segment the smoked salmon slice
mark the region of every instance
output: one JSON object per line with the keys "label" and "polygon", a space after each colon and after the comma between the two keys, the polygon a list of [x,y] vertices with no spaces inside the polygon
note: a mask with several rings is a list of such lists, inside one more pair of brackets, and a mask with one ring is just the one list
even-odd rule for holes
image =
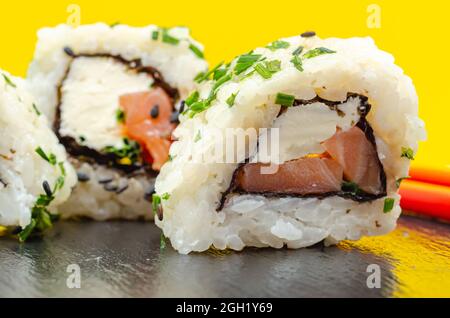
{"label": "smoked salmon slice", "polygon": [[338,130],[334,136],[322,143],[328,154],[342,166],[345,178],[350,181],[358,185],[359,188],[367,193],[377,195],[383,191],[381,177],[381,167],[375,147],[367,138],[364,132],[359,127],[355,126],[345,131]]}
{"label": "smoked salmon slice", "polygon": [[172,102],[170,98],[162,88],[157,87],[149,91],[133,93],[120,96],[119,103],[125,114],[124,130],[129,138],[138,142],[150,156],[153,170],[159,171],[164,163],[168,160],[172,133],[176,126],[175,124],[171,123],[171,118],[173,111]]}
{"label": "smoked salmon slice", "polygon": [[237,173],[236,180],[236,188],[242,191],[250,193],[261,193],[265,192],[276,193],[284,193],[302,195],[315,195],[336,192],[340,191],[343,180],[343,169],[337,162],[329,158],[312,157],[308,158],[298,159],[286,162],[278,166],[278,170],[273,174],[261,174],[261,167],[264,165],[260,163],[252,163],[242,166]]}

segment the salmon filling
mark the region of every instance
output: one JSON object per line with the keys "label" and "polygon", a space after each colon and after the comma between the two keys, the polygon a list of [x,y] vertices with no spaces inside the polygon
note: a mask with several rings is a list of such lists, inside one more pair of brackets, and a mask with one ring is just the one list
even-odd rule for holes
{"label": "salmon filling", "polygon": [[344,182],[353,182],[361,190],[368,194],[377,195],[383,191],[380,176],[381,170],[376,152],[373,146],[359,127],[356,126],[344,132],[339,131],[332,137],[323,143],[327,153],[317,156],[310,156],[286,162],[278,166],[277,172],[270,174],[261,174],[262,163],[251,163],[243,165],[236,174],[236,188],[237,192],[254,193],[278,193],[302,195],[306,196],[313,195],[321,195],[340,192]]}
{"label": "salmon filling", "polygon": [[171,141],[171,135],[176,126],[171,120],[173,111],[171,101],[169,97],[162,88],[157,87],[151,91],[140,92],[123,95],[120,98],[120,105],[124,112],[125,116],[125,121],[122,133],[140,144],[145,154],[143,157],[146,162],[152,165],[152,170],[159,171],[168,158]]}
{"label": "salmon filling", "polygon": [[[307,133],[311,130],[318,135],[330,129],[320,121],[329,122],[336,120],[337,124],[324,141],[317,141],[311,149],[317,149],[323,153],[316,153],[302,154],[300,158],[290,157],[278,166],[274,173],[269,174],[261,168],[268,165],[263,163],[243,163],[234,172],[230,186],[223,194],[218,210],[223,208],[229,194],[249,194],[262,195],[268,197],[324,197],[334,195],[361,202],[374,200],[386,195],[386,180],[383,167],[378,157],[373,131],[366,119],[371,107],[366,97],[349,93],[346,102],[332,102],[324,100],[318,97],[309,101],[296,101],[295,107],[304,107],[297,110],[304,113],[300,116],[291,112],[286,118],[287,109],[282,109],[277,119],[279,129],[286,129],[279,134],[288,139],[282,139],[285,154],[300,145],[304,145],[306,141],[313,140],[314,136]],[[297,122],[306,121],[301,125],[302,130],[298,130]],[[323,107],[328,107],[332,112],[326,113]],[[344,117],[356,115],[354,106],[359,117]],[[333,113],[337,111],[337,117],[333,117]],[[295,144],[297,134],[299,143]],[[359,104],[354,104],[355,100],[359,100]],[[310,121],[318,123],[308,125]],[[322,107],[320,111],[317,107]],[[299,131],[304,135],[298,134]]]}

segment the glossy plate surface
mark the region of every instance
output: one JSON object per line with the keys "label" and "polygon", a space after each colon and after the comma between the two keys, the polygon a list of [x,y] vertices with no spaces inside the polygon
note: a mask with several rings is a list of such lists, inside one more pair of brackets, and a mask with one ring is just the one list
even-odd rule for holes
{"label": "glossy plate surface", "polygon": [[[450,296],[450,225],[403,215],[395,232],[383,237],[365,238],[357,242],[343,242],[336,247],[324,248],[319,246],[299,250],[247,249],[242,252],[222,252],[210,251],[203,254],[179,255],[168,244],[165,249],[160,250],[160,232],[153,224],[136,222],[109,222],[105,223],[87,222],[60,222],[43,240],[34,240],[22,245],[11,239],[0,238],[0,297],[228,297],[397,297]],[[71,264],[78,264],[81,271],[81,289],[69,289],[66,283],[71,274],[66,271]],[[370,274],[366,271],[371,264],[379,265],[382,288],[367,288],[367,280]]]}

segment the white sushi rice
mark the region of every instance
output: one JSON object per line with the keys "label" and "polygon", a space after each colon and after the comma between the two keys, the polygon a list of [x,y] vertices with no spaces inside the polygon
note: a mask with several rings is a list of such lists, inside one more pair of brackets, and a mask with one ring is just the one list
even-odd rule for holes
{"label": "white sushi rice", "polygon": [[54,194],[55,198],[48,209],[55,214],[58,208],[69,196],[76,181],[75,171],[67,161],[67,156],[65,151],[54,134],[48,126],[45,116],[38,114],[39,110],[33,106],[34,100],[24,87],[24,81],[5,72],[0,70],[0,181],[0,225],[7,226],[19,226],[24,228],[31,222],[31,211],[39,195],[44,194],[43,184],[46,180],[52,188],[62,173],[59,164],[53,165],[41,157],[36,151],[39,146],[47,155],[54,154],[58,163],[62,163],[65,171],[64,186]]}
{"label": "white sushi rice", "polygon": [[[210,107],[192,118],[185,116],[175,132],[176,141],[171,148],[172,161],[165,165],[157,179],[156,188],[158,195],[166,197],[161,201],[165,219],[156,223],[171,241],[173,247],[181,253],[205,250],[212,246],[221,249],[229,248],[239,250],[247,246],[280,248],[286,245],[292,249],[312,245],[323,240],[329,245],[345,239],[357,239],[364,235],[380,235],[392,230],[401,211],[397,191],[396,180],[408,175],[410,161],[402,156],[402,147],[408,147],[417,152],[418,141],[425,139],[424,123],[418,118],[418,99],[412,82],[394,62],[393,56],[378,49],[371,38],[330,39],[292,37],[281,40],[289,42],[289,47],[276,50],[257,48],[252,54],[262,54],[268,61],[281,60],[281,70],[266,80],[256,72],[243,80],[233,79],[222,85]],[[349,92],[367,96],[372,107],[367,119],[374,131],[378,153],[387,177],[387,196],[395,200],[394,208],[388,213],[383,212],[384,198],[365,203],[359,203],[338,197],[329,197],[324,199],[270,198],[253,195],[233,195],[220,212],[216,211],[223,193],[228,188],[237,164],[209,163],[195,163],[190,160],[193,152],[208,155],[220,140],[210,132],[232,128],[267,128],[273,126],[280,109],[275,103],[275,97],[279,92],[294,95],[297,99],[310,100],[318,96],[329,101],[345,101]],[[336,122],[332,120],[324,127],[323,120],[327,118],[326,114],[316,116],[310,120],[297,113],[299,125],[286,128],[295,136],[295,129],[306,133],[316,145],[305,142],[301,135],[288,141],[295,150],[295,155],[306,153],[319,146],[327,129],[336,130]],[[300,46],[304,47],[303,53],[315,48],[324,47],[337,52],[303,60],[303,71],[299,71],[292,62],[293,51]],[[200,91],[201,98],[205,98],[210,94],[212,83],[207,81]],[[283,151],[279,157],[287,159],[293,155],[288,152],[289,147],[280,147]],[[237,94],[234,105],[230,107],[226,100],[233,94]],[[231,69],[237,64],[235,59],[231,65]]]}
{"label": "white sushi rice", "polygon": [[[55,112],[58,102],[58,87],[66,77],[61,88],[62,102],[59,133],[63,136],[73,137],[79,144],[101,152],[107,146],[119,148],[123,146],[123,134],[121,126],[117,123],[116,112],[119,108],[119,96],[129,93],[148,91],[153,81],[149,74],[132,72],[125,65],[107,56],[118,56],[128,61],[140,60],[143,67],[151,67],[160,72],[166,82],[172,87],[177,89],[181,97],[176,102],[176,108],[195,86],[194,77],[207,69],[207,62],[193,52],[192,45],[203,52],[203,46],[191,37],[187,28],[178,27],[167,30],[167,34],[180,41],[175,45],[162,41],[162,29],[156,26],[134,27],[119,24],[114,27],[101,23],[74,28],[66,25],[41,29],[38,33],[38,39],[34,59],[29,68],[27,81],[30,89],[36,97],[38,105],[53,123],[55,116]],[[152,177],[146,176],[128,176],[113,169],[88,164],[75,158],[70,158],[79,173],[90,180],[79,183],[69,201],[62,207],[63,217],[85,216],[100,220],[119,218],[133,219],[141,217],[152,218],[151,203],[143,197],[154,188]],[[96,56],[71,58],[63,49],[68,47],[76,54]],[[104,175],[112,175],[113,181],[106,186],[98,181]],[[158,40],[151,39],[154,32],[159,32]],[[126,182],[128,187],[122,192],[120,186]],[[118,192],[113,191],[118,182]]]}

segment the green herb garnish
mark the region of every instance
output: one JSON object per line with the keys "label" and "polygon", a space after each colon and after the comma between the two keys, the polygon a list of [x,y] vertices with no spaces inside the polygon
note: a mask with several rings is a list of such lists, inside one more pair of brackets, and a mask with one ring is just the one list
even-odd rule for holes
{"label": "green herb garnish", "polygon": [[320,47],[311,50],[307,52],[303,55],[303,58],[308,59],[325,54],[332,54],[337,52],[324,47]]}
{"label": "green herb garnish", "polygon": [[222,86],[224,84],[232,79],[231,73],[227,75],[223,76],[219,78],[220,79],[216,81],[213,86],[212,89],[210,96],[211,97],[217,92],[218,88]]}
{"label": "green herb garnish", "polygon": [[290,45],[290,43],[285,41],[277,40],[279,41],[274,41],[274,42],[267,46],[265,47],[273,51],[280,49],[284,49],[289,47]]}
{"label": "green herb garnish", "polygon": [[119,23],[121,22],[117,21],[111,24],[110,25],[111,28],[113,28],[121,24]]}
{"label": "green herb garnish", "polygon": [[403,147],[401,148],[402,152],[401,157],[404,157],[411,160],[414,160],[414,152],[412,148],[407,147]]}
{"label": "green herb garnish", "polygon": [[298,70],[301,72],[305,69],[303,69],[303,64],[302,60],[298,55],[294,55],[294,56],[291,60],[291,62],[297,69]]}
{"label": "green herb garnish", "polygon": [[189,46],[189,49],[198,57],[202,59],[204,59],[204,54],[201,49],[196,46],[195,45],[191,43]]}
{"label": "green herb garnish", "polygon": [[157,41],[159,37],[159,30],[154,30],[156,31],[153,31],[151,36],[152,40]]}
{"label": "green herb garnish", "polygon": [[58,165],[60,169],[62,176],[66,176],[66,171],[64,165],[64,163],[63,162],[59,162]]}
{"label": "green herb garnish", "polygon": [[200,139],[201,141],[202,135],[201,137],[201,133],[202,132],[198,131],[194,139],[194,141],[195,143],[199,141]]}
{"label": "green herb garnish", "polygon": [[384,200],[384,204],[383,211],[385,213],[391,212],[394,206],[395,200],[392,198],[387,198]]}
{"label": "green herb garnish", "polygon": [[161,199],[166,201],[170,199],[170,194],[168,193],[164,193],[161,197]]}
{"label": "green herb garnish", "polygon": [[234,73],[237,75],[241,74],[255,64],[262,56],[263,55],[248,53],[250,54],[246,54],[239,56],[234,69]]}
{"label": "green herb garnish", "polygon": [[346,193],[351,193],[349,194],[355,195],[359,194],[361,191],[356,183],[347,181],[344,181],[341,186],[341,190]]}
{"label": "green herb garnish", "polygon": [[117,109],[116,112],[116,119],[118,123],[123,123],[121,124],[125,123],[125,112],[121,109]]}
{"label": "green herb garnish", "polygon": [[157,212],[161,203],[161,197],[159,195],[155,194],[153,194],[152,197],[152,210],[154,215],[156,216],[157,214]]}
{"label": "green herb garnish", "polygon": [[36,104],[33,103],[32,106],[36,114],[39,116],[41,115],[41,113],[37,107]]}
{"label": "green herb garnish", "polygon": [[180,41],[180,40],[174,37],[169,34],[169,30],[165,28],[162,31],[162,42],[172,45],[178,45]]}
{"label": "green herb garnish", "polygon": [[160,240],[160,250],[164,250],[166,247],[166,238],[163,233],[161,233]]}
{"label": "green herb garnish", "polygon": [[294,50],[292,54],[295,55],[300,55],[303,51],[304,47],[303,46],[299,46],[298,48]]}
{"label": "green herb garnish", "polygon": [[185,101],[185,103],[187,106],[191,106],[191,105],[199,100],[199,96],[200,96],[198,91],[194,91]]}
{"label": "green herb garnish", "polygon": [[281,105],[282,106],[289,107],[293,106],[295,100],[295,96],[282,93],[278,93],[276,96],[275,104]]}
{"label": "green herb garnish", "polygon": [[210,70],[206,72],[202,72],[197,75],[194,79],[195,82],[200,83],[209,79],[210,76],[218,69],[223,65],[223,62],[220,63]]}
{"label": "green herb garnish", "polygon": [[238,93],[239,92],[237,92],[232,94],[227,98],[226,102],[230,108],[231,107],[234,106],[236,97]]}
{"label": "green herb garnish", "polygon": [[[135,163],[139,160],[141,152],[140,144],[135,141],[132,141],[124,137],[123,142],[123,146],[121,147],[108,146],[104,148],[104,152],[111,154],[113,154],[121,160],[117,162],[125,164],[131,164]],[[128,163],[120,159],[128,159],[129,161]]]}
{"label": "green herb garnish", "polygon": [[30,224],[25,227],[18,235],[19,241],[23,243],[35,232],[41,233],[53,226],[52,222],[56,217],[49,212],[48,207],[54,199],[56,192],[62,188],[64,184],[64,180],[65,170],[64,175],[59,177],[57,179],[52,192],[48,191],[48,183],[44,181],[43,186],[45,194],[39,195],[32,209],[32,212]]}
{"label": "green herb garnish", "polygon": [[262,77],[266,79],[270,79],[274,73],[275,73],[281,70],[281,61],[277,60],[274,60],[270,61],[266,61],[256,64],[254,68]]}
{"label": "green herb garnish", "polygon": [[219,79],[227,74],[228,70],[227,68],[220,68],[215,70],[213,76],[213,80],[219,80]]}
{"label": "green herb garnish", "polygon": [[4,79],[6,84],[14,88],[16,88],[16,84],[12,82],[12,81],[8,76],[3,73],[2,74],[2,75]]}
{"label": "green herb garnish", "polygon": [[56,165],[57,161],[56,156],[52,153],[51,153],[47,155],[43,150],[41,147],[39,147],[35,149],[35,152],[42,158],[48,162],[52,165]]}

